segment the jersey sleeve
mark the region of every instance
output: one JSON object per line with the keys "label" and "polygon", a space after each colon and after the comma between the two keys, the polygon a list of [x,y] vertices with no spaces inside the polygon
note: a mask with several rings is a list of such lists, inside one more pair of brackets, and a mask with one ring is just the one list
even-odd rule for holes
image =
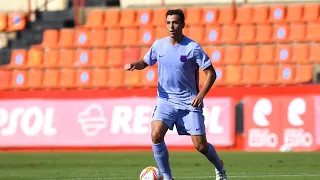
{"label": "jersey sleeve", "polygon": [[210,66],[211,65],[212,65],[210,58],[208,56],[203,50],[200,45],[197,45],[194,50],[194,55],[193,53],[195,60],[196,58],[196,62],[201,69],[203,70]]}
{"label": "jersey sleeve", "polygon": [[153,66],[157,61],[157,41],[155,41],[149,50],[145,55],[144,57],[144,61],[150,66]]}

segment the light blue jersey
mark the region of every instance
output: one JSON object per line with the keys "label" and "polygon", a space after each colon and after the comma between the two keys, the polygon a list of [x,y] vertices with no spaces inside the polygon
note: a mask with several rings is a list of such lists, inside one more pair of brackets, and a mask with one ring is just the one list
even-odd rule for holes
{"label": "light blue jersey", "polygon": [[151,66],[158,62],[158,98],[160,98],[168,101],[174,108],[183,110],[198,111],[202,111],[202,108],[193,107],[191,103],[193,99],[199,92],[199,67],[203,70],[211,65],[210,59],[198,43],[194,41],[187,37],[184,37],[177,45],[173,45],[170,43],[169,36],[161,39],[156,40],[152,46],[147,54],[145,55],[144,60],[149,66]]}

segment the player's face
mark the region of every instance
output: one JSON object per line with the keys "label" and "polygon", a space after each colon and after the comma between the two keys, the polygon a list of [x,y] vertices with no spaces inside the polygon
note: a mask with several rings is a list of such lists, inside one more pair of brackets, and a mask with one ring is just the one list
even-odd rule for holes
{"label": "player's face", "polygon": [[180,36],[182,34],[182,30],[184,27],[184,23],[181,22],[180,17],[179,15],[168,15],[166,19],[166,25],[169,32],[170,37],[174,38],[175,37]]}

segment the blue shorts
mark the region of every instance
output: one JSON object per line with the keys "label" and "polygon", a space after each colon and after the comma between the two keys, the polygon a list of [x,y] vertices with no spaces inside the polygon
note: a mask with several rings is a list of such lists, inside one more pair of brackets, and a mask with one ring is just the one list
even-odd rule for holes
{"label": "blue shorts", "polygon": [[205,128],[204,117],[202,113],[202,112],[193,111],[177,109],[168,102],[164,100],[160,99],[158,99],[157,103],[154,110],[152,117],[152,120],[159,120],[163,122],[168,126],[170,130],[173,130],[173,127],[176,126],[177,131],[179,135],[205,135]]}

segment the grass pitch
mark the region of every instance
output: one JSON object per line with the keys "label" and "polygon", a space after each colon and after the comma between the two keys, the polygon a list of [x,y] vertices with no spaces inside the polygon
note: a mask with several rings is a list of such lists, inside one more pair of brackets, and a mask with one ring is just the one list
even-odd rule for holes
{"label": "grass pitch", "polygon": [[[90,153],[0,153],[0,180],[117,180],[138,180],[141,170],[149,165],[156,166],[152,152],[134,152],[130,153],[124,152],[94,152]],[[261,180],[267,179],[272,180],[320,180],[320,152],[306,153],[259,153],[237,152],[220,152],[219,154],[223,158],[228,173],[229,179],[240,180],[250,179]],[[204,180],[215,179],[213,167],[204,156],[197,152],[170,152],[170,158],[173,174],[176,180],[182,179]]]}

